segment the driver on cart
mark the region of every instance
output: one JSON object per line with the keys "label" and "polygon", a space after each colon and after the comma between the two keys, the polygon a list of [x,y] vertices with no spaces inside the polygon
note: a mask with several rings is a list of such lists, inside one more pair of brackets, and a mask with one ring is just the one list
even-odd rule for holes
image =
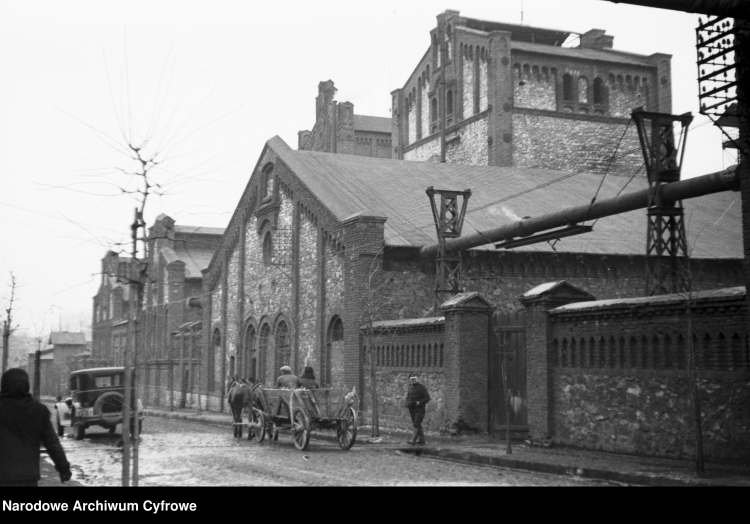
{"label": "driver on cart", "polygon": [[278,378],[276,382],[276,388],[283,388],[292,389],[300,387],[298,377],[292,373],[292,369],[286,365],[279,368],[282,374]]}

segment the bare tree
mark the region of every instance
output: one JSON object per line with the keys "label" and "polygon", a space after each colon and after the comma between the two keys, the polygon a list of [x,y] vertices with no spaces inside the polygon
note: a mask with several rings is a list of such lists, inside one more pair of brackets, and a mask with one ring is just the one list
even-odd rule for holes
{"label": "bare tree", "polygon": [[380,265],[377,261],[384,251],[385,243],[372,259],[367,280],[361,283],[364,293],[364,302],[361,320],[366,327],[365,339],[366,343],[366,356],[370,377],[370,389],[372,420],[372,428],[371,437],[380,437],[378,396],[376,368],[377,364],[376,353],[376,346],[383,336],[387,336],[390,332],[386,329],[380,329],[376,332],[374,324],[383,319],[385,312],[392,303],[392,299],[382,293],[384,288],[391,280],[389,275],[381,275]]}
{"label": "bare tree", "polygon": [[3,374],[8,369],[8,363],[10,347],[9,340],[12,333],[16,330],[18,326],[13,327],[13,307],[16,299],[15,296],[17,285],[15,275],[10,271],[10,297],[8,300],[8,305],[5,310],[6,316],[3,327],[3,346],[2,369]]}

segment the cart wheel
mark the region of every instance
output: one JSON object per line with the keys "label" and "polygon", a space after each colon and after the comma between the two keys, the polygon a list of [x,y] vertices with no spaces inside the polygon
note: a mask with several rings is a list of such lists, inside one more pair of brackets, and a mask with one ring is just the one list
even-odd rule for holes
{"label": "cart wheel", "polygon": [[343,450],[349,450],[355,442],[357,433],[357,423],[356,414],[353,408],[350,407],[345,413],[343,417],[339,422],[337,430],[337,439],[340,446]]}
{"label": "cart wheel", "polygon": [[259,444],[265,439],[266,431],[266,424],[265,415],[261,412],[254,409],[253,408],[251,425],[249,428],[248,436],[248,440],[255,438],[257,438]]}
{"label": "cart wheel", "polygon": [[79,423],[75,425],[74,430],[74,436],[75,440],[83,440],[85,435],[85,430],[86,428],[84,424],[80,423]]}
{"label": "cart wheel", "polygon": [[303,411],[299,408],[295,408],[293,416],[292,429],[293,438],[295,447],[303,452],[308,447],[310,434],[309,427],[309,422],[307,417]]}

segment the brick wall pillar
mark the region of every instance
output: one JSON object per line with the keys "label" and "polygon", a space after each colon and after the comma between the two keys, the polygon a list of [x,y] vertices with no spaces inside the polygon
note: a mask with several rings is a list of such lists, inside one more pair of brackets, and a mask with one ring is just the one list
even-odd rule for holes
{"label": "brick wall pillar", "polygon": [[167,264],[168,282],[168,286],[165,290],[165,298],[164,302],[168,310],[167,326],[166,327],[168,346],[167,357],[175,357],[175,342],[172,333],[179,330],[179,326],[183,323],[185,304],[184,305],[185,271],[185,263],[182,261],[175,261]]}
{"label": "brick wall pillar", "polygon": [[363,368],[365,356],[361,351],[359,327],[366,322],[368,283],[373,272],[372,287],[376,288],[383,275],[382,262],[384,239],[384,225],[387,218],[357,215],[343,221],[345,250],[344,255],[344,310],[342,319],[344,327],[344,372],[342,377],[333,376],[331,382],[337,385],[356,386],[363,403],[362,410],[369,404],[369,393],[362,391],[364,384]]}
{"label": "brick wall pillar", "polygon": [[540,284],[526,293],[519,299],[526,309],[526,353],[527,385],[527,408],[529,431],[531,439],[546,439],[552,437],[553,429],[551,424],[550,377],[550,362],[549,348],[552,330],[548,317],[549,310],[569,303],[596,300],[593,295],[564,281]]}
{"label": "brick wall pillar", "polygon": [[488,409],[489,351],[490,317],[495,307],[477,292],[458,294],[442,304],[440,309],[445,316],[444,357],[446,425],[458,430],[468,429],[484,432],[488,431]]}
{"label": "brick wall pillar", "polygon": [[494,31],[489,35],[492,42],[489,49],[490,57],[488,76],[488,103],[491,107],[488,126],[488,165],[497,166],[513,166],[512,145],[512,121],[514,98],[513,66],[511,62],[511,51],[510,47],[511,33],[503,31]]}

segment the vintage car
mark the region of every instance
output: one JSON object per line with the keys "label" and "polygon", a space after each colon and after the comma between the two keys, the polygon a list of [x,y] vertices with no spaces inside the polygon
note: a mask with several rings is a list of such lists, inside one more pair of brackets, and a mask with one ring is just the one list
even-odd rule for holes
{"label": "vintage car", "polygon": [[[69,383],[72,400],[72,406],[66,402],[57,404],[58,435],[65,426],[73,427],[75,440],[80,440],[84,438],[86,429],[91,426],[99,426],[108,429],[110,433],[114,432],[117,425],[123,423],[124,381],[125,371],[124,367],[104,367],[78,370],[71,373]],[[142,432],[143,408],[139,398],[130,404],[136,407],[138,423],[138,433]],[[70,415],[67,418],[63,406],[69,405]],[[134,421],[136,417],[132,417],[130,427],[135,428]]]}

